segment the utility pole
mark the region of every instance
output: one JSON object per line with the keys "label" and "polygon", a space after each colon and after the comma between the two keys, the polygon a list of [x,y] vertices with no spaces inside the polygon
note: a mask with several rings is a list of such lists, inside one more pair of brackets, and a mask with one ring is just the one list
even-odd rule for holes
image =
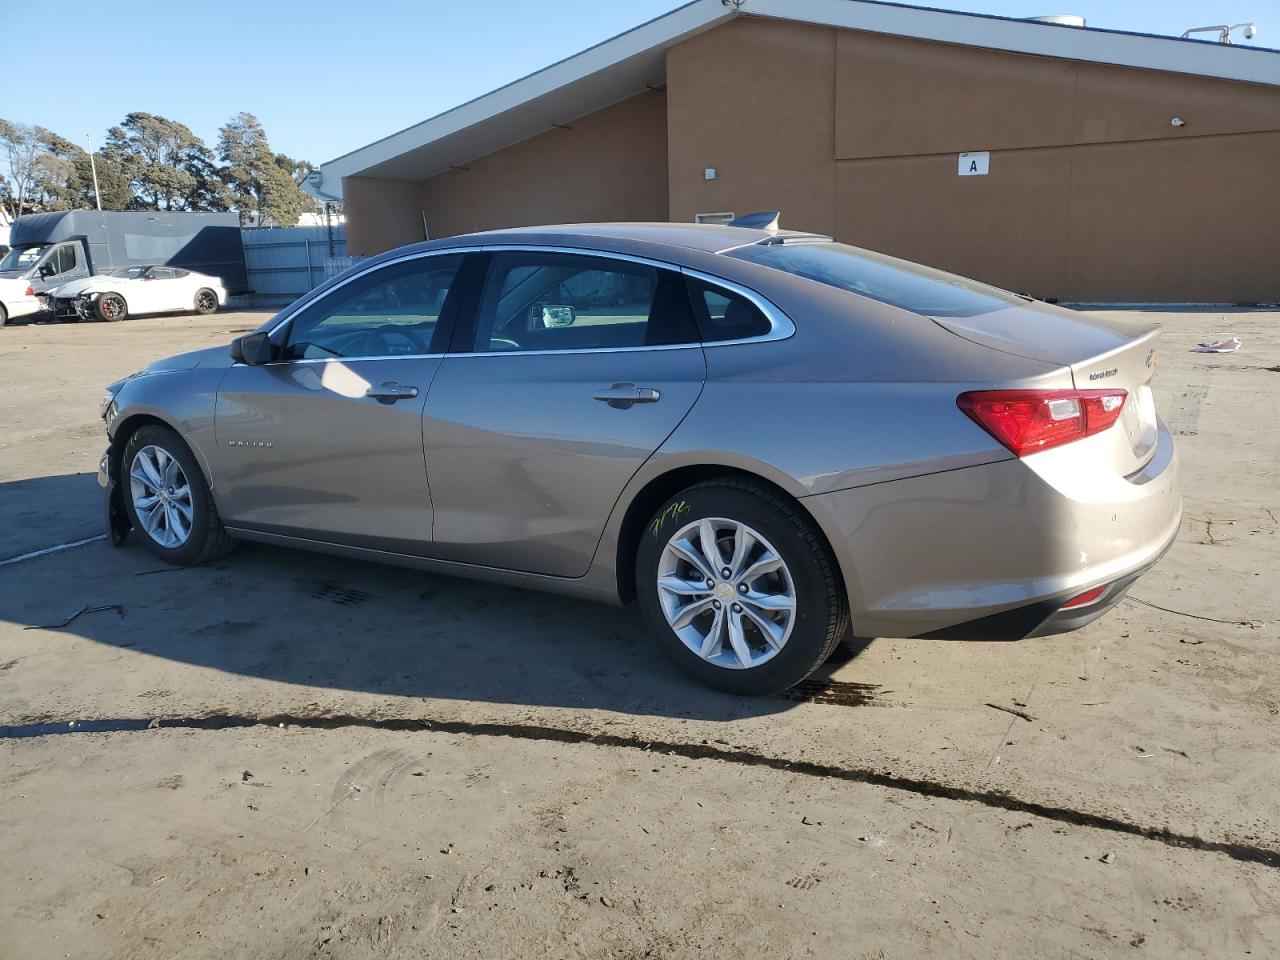
{"label": "utility pole", "polygon": [[96,205],[99,212],[102,211],[98,180],[96,170],[96,163],[94,157],[92,141],[90,136],[86,134],[86,141],[89,148],[89,152]]}

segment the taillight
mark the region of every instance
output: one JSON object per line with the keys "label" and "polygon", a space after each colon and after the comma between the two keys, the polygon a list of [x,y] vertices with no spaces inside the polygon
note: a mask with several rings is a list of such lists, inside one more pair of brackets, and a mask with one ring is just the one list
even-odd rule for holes
{"label": "taillight", "polygon": [[30,297],[34,296],[34,290],[33,286],[29,284],[25,292],[25,297]]}
{"label": "taillight", "polygon": [[1002,390],[966,392],[956,398],[959,408],[1014,454],[1021,457],[1090,436],[1109,428],[1120,416],[1127,394],[1123,389],[1097,390]]}

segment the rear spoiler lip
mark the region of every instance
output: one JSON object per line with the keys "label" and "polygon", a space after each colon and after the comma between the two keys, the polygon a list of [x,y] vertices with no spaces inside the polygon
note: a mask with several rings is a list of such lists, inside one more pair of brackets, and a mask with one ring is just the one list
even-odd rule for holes
{"label": "rear spoiler lip", "polygon": [[[1157,322],[1139,325],[1127,324],[1129,329],[1119,330],[1107,324],[1107,329],[1118,338],[1123,338],[1119,343],[1100,353],[1093,353],[1075,360],[1062,357],[1037,355],[1031,352],[998,345],[967,330],[963,326],[948,324],[949,317],[924,314],[915,314],[924,317],[946,332],[976,345],[1011,356],[1051,364],[1073,372],[1083,364],[1102,362],[1108,358],[1132,349],[1134,345],[1157,338],[1163,330],[1163,325]],[[1055,310],[1060,309],[1051,305],[1043,305]],[[1017,308],[1012,303],[1009,308]]]}

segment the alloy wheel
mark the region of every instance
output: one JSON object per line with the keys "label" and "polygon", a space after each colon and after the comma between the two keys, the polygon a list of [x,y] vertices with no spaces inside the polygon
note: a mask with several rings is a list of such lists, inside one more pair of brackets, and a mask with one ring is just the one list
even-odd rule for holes
{"label": "alloy wheel", "polygon": [[797,612],[794,581],[782,556],[762,534],[741,522],[723,518],[705,518],[690,523],[674,533],[665,546],[658,565],[656,585],[660,606],[670,628],[688,649],[707,662],[730,669],[750,669],[768,662],[783,648],[791,634]]}
{"label": "alloy wheel", "polygon": [[180,464],[168,451],[158,445],[148,445],[141,448],[134,457],[129,472],[130,494],[136,515],[148,536],[162,547],[173,549],[183,546],[191,536],[193,520],[193,503],[190,485]]}

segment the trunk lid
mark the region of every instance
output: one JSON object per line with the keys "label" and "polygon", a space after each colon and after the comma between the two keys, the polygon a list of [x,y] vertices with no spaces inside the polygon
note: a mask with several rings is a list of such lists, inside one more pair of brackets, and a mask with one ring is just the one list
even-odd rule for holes
{"label": "trunk lid", "polygon": [[1070,367],[1077,390],[1122,388],[1129,393],[1120,417],[1115,426],[1085,441],[1103,455],[1109,467],[1126,476],[1141,469],[1153,455],[1157,438],[1157,419],[1151,385],[1155,369],[1155,343],[1161,327],[1154,323],[1137,323],[1077,313],[1048,305],[1031,303],[967,317],[932,317],[935,322],[955,335],[1006,353]]}

